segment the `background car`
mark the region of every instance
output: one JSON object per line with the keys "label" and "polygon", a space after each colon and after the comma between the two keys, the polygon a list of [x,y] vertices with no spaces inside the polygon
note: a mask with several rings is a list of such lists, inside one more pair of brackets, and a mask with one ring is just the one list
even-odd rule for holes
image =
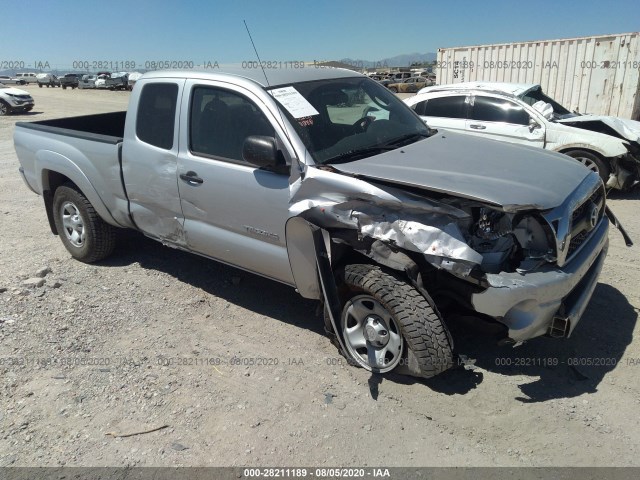
{"label": "background car", "polygon": [[395,93],[415,93],[426,86],[433,85],[432,81],[424,77],[411,77],[406,79],[400,83],[390,83],[386,85],[388,89]]}
{"label": "background car", "polygon": [[0,85],[0,116],[3,116],[13,112],[27,112],[33,109],[34,105],[34,101],[30,94],[27,91],[4,85]]}
{"label": "background car", "polygon": [[443,128],[508,142],[538,147],[567,154],[598,173],[608,187],[624,190],[630,188],[640,177],[640,122],[612,117],[574,114],[544,94],[539,84],[490,83],[470,82],[425,88],[416,95],[403,100],[433,128]]}
{"label": "background car", "polygon": [[21,72],[23,73],[18,73],[16,74],[16,78],[24,81],[25,84],[36,83],[37,81],[37,73],[33,72]]}
{"label": "background car", "polygon": [[74,89],[78,87],[82,74],[73,73],[69,73],[59,78],[61,85],[62,89],[70,88]]}
{"label": "background car", "polygon": [[48,87],[53,87],[60,86],[60,82],[57,76],[50,73],[39,73],[36,77],[37,83],[40,88],[44,86]]}
{"label": "background car", "polygon": [[81,89],[92,89],[96,88],[95,83],[97,79],[97,75],[88,74],[84,74],[81,78],[78,84],[78,88]]}
{"label": "background car", "polygon": [[96,79],[94,83],[96,89],[106,89],[108,88],[107,81],[110,77],[110,73],[102,73],[98,74]]}
{"label": "background car", "polygon": [[0,77],[0,84],[9,85],[23,85],[26,83],[23,79],[13,78],[9,76],[3,75],[1,76]]}

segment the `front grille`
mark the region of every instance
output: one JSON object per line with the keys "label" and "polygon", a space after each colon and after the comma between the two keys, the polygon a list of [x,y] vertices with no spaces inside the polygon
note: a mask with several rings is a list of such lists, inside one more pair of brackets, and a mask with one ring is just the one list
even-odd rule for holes
{"label": "front grille", "polygon": [[589,232],[583,231],[571,239],[568,251],[568,257],[571,257],[576,251],[584,242],[589,236]]}
{"label": "front grille", "polygon": [[[568,262],[571,258],[590,237],[592,233],[600,222],[604,214],[605,204],[605,195],[604,186],[600,185],[587,199],[572,212],[571,217],[571,227],[570,238],[571,238],[567,252],[567,260]],[[592,215],[594,206],[598,208],[597,216],[595,220],[595,224],[592,224]]]}
{"label": "front grille", "polygon": [[588,206],[592,204],[601,205],[604,192],[603,188],[598,188],[590,197],[573,211],[572,216],[572,224],[575,224],[578,219],[584,214]]}

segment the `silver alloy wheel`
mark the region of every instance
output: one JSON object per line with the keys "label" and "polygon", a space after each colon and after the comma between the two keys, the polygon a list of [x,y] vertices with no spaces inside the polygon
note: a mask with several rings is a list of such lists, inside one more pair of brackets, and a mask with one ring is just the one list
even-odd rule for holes
{"label": "silver alloy wheel", "polygon": [[63,203],[60,209],[60,213],[66,238],[76,247],[83,247],[86,239],[86,233],[84,221],[79,210],[74,203],[68,201]]}
{"label": "silver alloy wheel", "polygon": [[600,173],[597,165],[592,159],[584,157],[573,157],[580,162],[588,168],[596,173]]}
{"label": "silver alloy wheel", "polygon": [[7,105],[3,102],[0,101],[0,115],[5,115],[7,114],[9,110]]}
{"label": "silver alloy wheel", "polygon": [[398,365],[402,356],[404,345],[402,334],[391,314],[378,300],[369,295],[358,295],[346,302],[342,314],[342,331],[346,347],[350,354],[360,366],[368,370],[382,373],[389,372]]}

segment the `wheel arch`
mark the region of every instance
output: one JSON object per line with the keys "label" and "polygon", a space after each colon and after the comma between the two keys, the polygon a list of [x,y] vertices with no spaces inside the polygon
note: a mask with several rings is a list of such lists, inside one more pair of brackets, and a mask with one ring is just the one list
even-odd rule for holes
{"label": "wheel arch", "polygon": [[583,151],[594,155],[605,161],[609,161],[609,158],[605,156],[601,150],[595,149],[591,147],[579,146],[572,146],[568,147],[564,147],[558,150],[559,153],[568,154],[575,151]]}
{"label": "wheel arch", "polygon": [[53,234],[58,235],[57,229],[55,225],[53,207],[53,201],[56,189],[65,184],[71,184],[87,198],[101,218],[106,222],[113,225],[118,225],[111,215],[109,211],[100,198],[97,192],[86,178],[81,178],[77,181],[78,177],[74,175],[69,175],[68,172],[63,173],[59,171],[46,168],[42,168],[41,175],[42,194],[45,205],[45,209],[50,227]]}

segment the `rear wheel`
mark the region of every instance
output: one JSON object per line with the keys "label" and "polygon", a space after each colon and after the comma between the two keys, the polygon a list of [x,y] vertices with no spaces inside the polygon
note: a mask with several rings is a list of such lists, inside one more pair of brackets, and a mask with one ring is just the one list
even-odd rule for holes
{"label": "rear wheel", "polygon": [[75,259],[88,263],[94,262],[105,258],[112,253],[115,246],[115,228],[103,221],[99,216],[87,198],[73,184],[67,184],[57,188],[54,195],[53,204],[54,220],[59,235],[65,247]]}
{"label": "rear wheel", "polygon": [[398,91],[399,90],[395,87],[389,87],[389,90],[394,93],[397,93]]}
{"label": "rear wheel", "polygon": [[39,88],[42,88],[43,87],[42,84],[38,83]]}
{"label": "rear wheel", "polygon": [[606,185],[610,175],[610,169],[608,164],[600,157],[594,153],[583,150],[575,150],[565,153],[569,156],[579,161],[588,168],[597,173],[598,173],[601,178]]}
{"label": "rear wheel", "polygon": [[340,322],[341,331],[348,354],[359,366],[376,373],[384,373],[389,372],[402,365],[408,365],[412,371],[418,371],[421,377],[432,377],[450,368],[453,363],[452,347],[442,320],[422,294],[402,279],[384,271],[380,267],[366,264],[357,264],[345,266],[342,294],[343,307]]}

